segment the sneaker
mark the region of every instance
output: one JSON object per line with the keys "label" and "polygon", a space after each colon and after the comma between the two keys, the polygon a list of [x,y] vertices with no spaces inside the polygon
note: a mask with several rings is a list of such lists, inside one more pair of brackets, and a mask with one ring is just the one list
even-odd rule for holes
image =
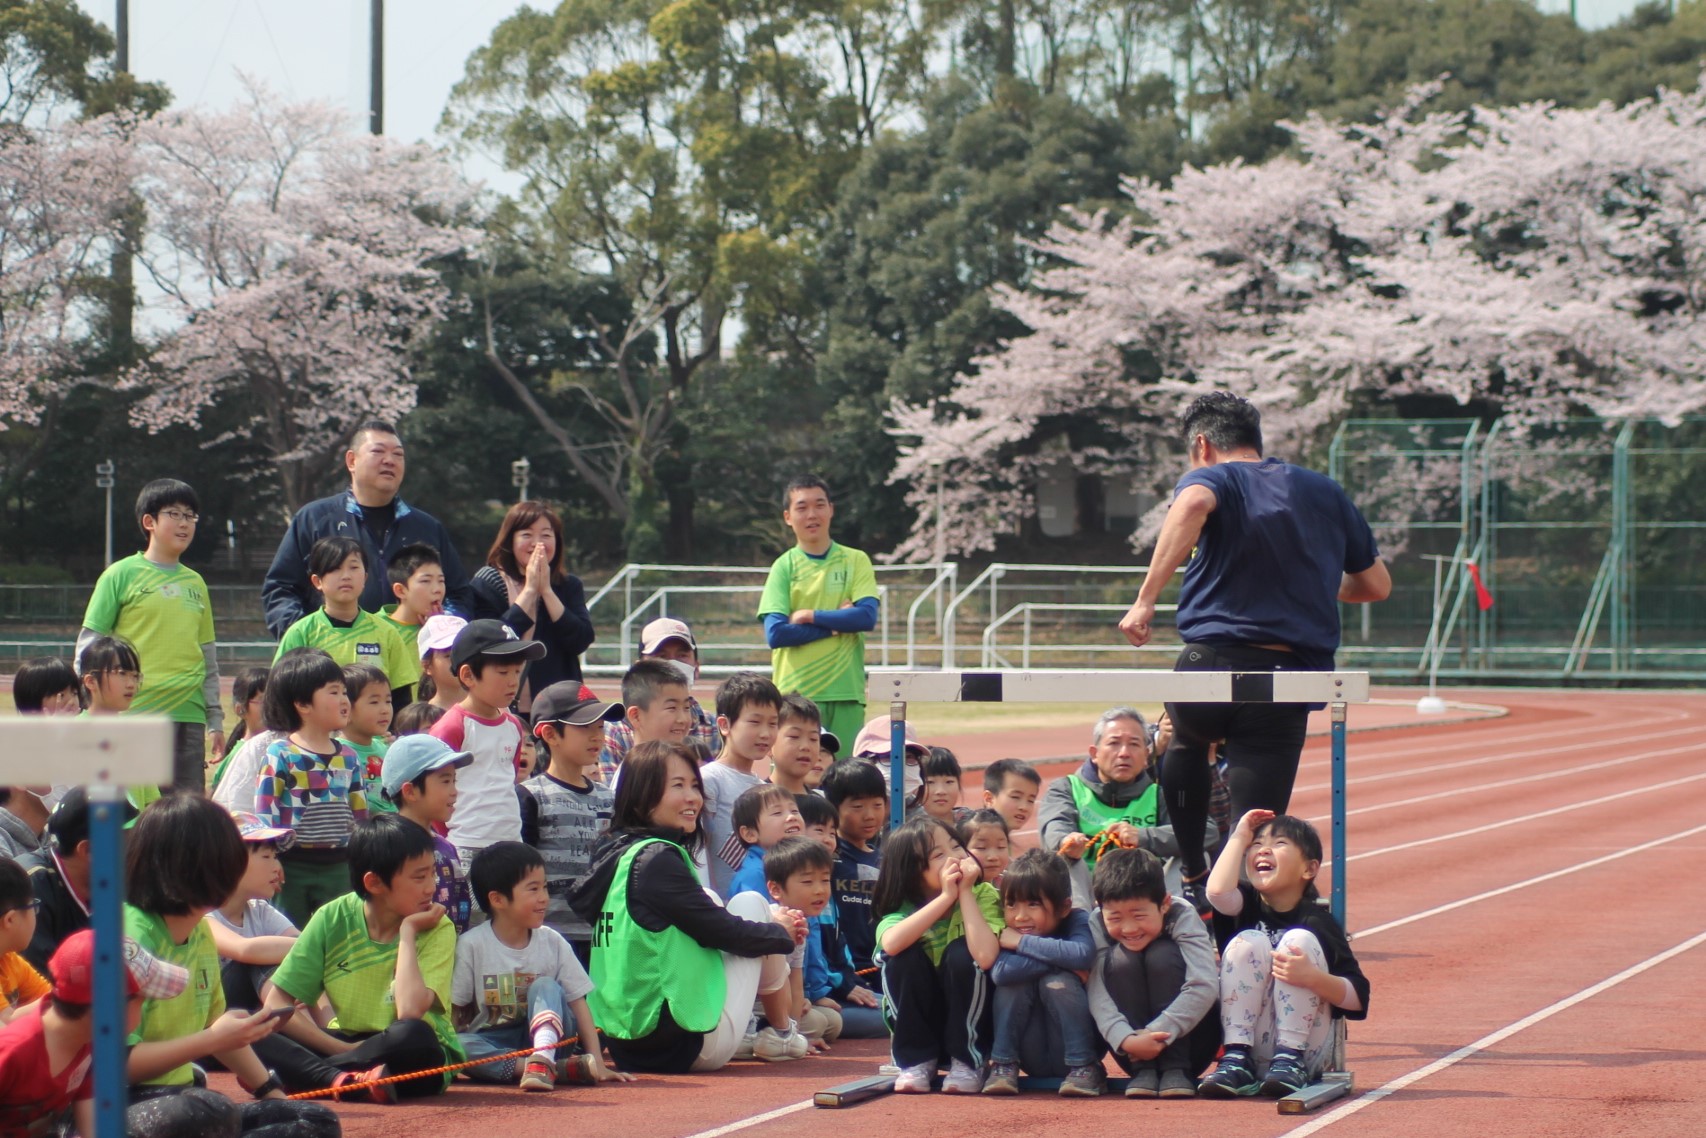
{"label": "sneaker", "polygon": [[809,1044],[803,1034],[796,1030],[791,1030],[785,1035],[768,1026],[757,1032],[753,1046],[753,1056],[764,1061],[777,1062],[794,1060],[804,1058],[809,1050]]}
{"label": "sneaker", "polygon": [[1158,1075],[1155,1069],[1151,1067],[1133,1070],[1128,1078],[1125,1094],[1126,1098],[1151,1099],[1158,1096]]}
{"label": "sneaker", "polygon": [[553,1060],[535,1054],[527,1059],[519,1083],[521,1090],[531,1092],[549,1092],[555,1087],[556,1066]]}
{"label": "sneaker", "polygon": [[944,1078],[942,1088],[943,1094],[957,1094],[974,1095],[980,1092],[983,1080],[981,1071],[958,1059],[954,1059],[948,1073]]}
{"label": "sneaker", "polygon": [[753,1059],[755,1055],[756,1032],[747,1032],[733,1054],[732,1059]]}
{"label": "sneaker", "polygon": [[931,1092],[936,1069],[934,1062],[926,1062],[901,1069],[895,1080],[893,1091],[898,1094],[922,1094]]}
{"label": "sneaker", "polygon": [[1301,1054],[1289,1049],[1277,1049],[1271,1061],[1265,1079],[1261,1082],[1260,1090],[1263,1095],[1276,1098],[1281,1098],[1296,1092],[1310,1082]]}
{"label": "sneaker", "polygon": [[1160,1073],[1158,1095],[1163,1099],[1197,1098],[1197,1087],[1193,1080],[1182,1070],[1170,1069]]}
{"label": "sneaker", "polygon": [[593,1057],[585,1052],[568,1056],[558,1061],[556,1072],[556,1082],[560,1085],[569,1085],[592,1086],[599,1082],[593,1073]]}
{"label": "sneaker", "polygon": [[1210,871],[1206,869],[1195,878],[1181,878],[1181,894],[1202,918],[1206,922],[1212,918],[1214,912],[1206,896],[1206,881]]}
{"label": "sneaker", "polygon": [[1088,1098],[1101,1096],[1106,1092],[1107,1081],[1104,1069],[1098,1065],[1071,1067],[1061,1083],[1058,1093],[1062,1097]]}
{"label": "sneaker", "polygon": [[1213,1074],[1203,1080],[1199,1088],[1199,1093],[1202,1097],[1215,1098],[1229,1098],[1255,1095],[1261,1088],[1262,1082],[1250,1067],[1248,1057],[1242,1053],[1230,1053],[1222,1057]]}
{"label": "sneaker", "polygon": [[1017,1063],[1006,1063],[997,1061],[993,1064],[990,1072],[982,1088],[981,1094],[993,1096],[1011,1096],[1019,1093],[1018,1080],[1019,1068]]}
{"label": "sneaker", "polygon": [[[390,1077],[389,1068],[383,1064],[367,1070],[344,1072],[335,1077],[332,1084],[334,1090],[347,1087],[352,1088],[353,1097],[350,1101],[358,1101],[363,1098],[370,1102],[382,1105],[393,1105],[397,1100],[394,1084],[372,1085]],[[341,1100],[345,1096],[334,1093],[333,1100]]]}

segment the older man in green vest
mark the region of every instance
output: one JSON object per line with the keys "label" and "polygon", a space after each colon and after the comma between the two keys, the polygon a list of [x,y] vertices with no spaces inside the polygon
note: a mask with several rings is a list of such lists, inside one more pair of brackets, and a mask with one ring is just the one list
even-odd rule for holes
{"label": "older man in green vest", "polygon": [[[1074,905],[1092,906],[1088,884],[1103,834],[1119,845],[1147,849],[1164,861],[1170,892],[1179,893],[1178,847],[1162,795],[1150,769],[1151,736],[1143,715],[1132,707],[1117,707],[1104,712],[1094,724],[1088,757],[1077,773],[1052,781],[1039,808],[1040,847],[1060,853],[1073,867]],[[1204,848],[1213,850],[1220,837],[1211,821]]]}

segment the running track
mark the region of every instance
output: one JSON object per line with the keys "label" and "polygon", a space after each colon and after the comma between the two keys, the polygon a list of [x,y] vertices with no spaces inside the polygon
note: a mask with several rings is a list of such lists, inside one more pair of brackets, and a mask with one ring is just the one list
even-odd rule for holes
{"label": "running track", "polygon": [[[1651,1137],[1706,1134],[1706,1049],[1695,995],[1706,988],[1706,696],[1695,694],[1500,691],[1451,691],[1447,697],[1505,706],[1509,716],[1478,722],[1353,733],[1351,740],[1349,923],[1373,989],[1370,1020],[1350,1027],[1356,1094],[1311,1117],[1278,1117],[1271,1101],[1191,1102],[1064,1101],[1045,1093],[1000,1100],[885,1097],[837,1112],[806,1106],[815,1089],[871,1073],[884,1050],[879,1042],[842,1043],[834,1056],[775,1066],[742,1062],[717,1075],[650,1078],[629,1086],[530,1095],[460,1083],[443,1099],[401,1107],[339,1106],[347,1135],[629,1136],[636,1138],[783,1138],[809,1132],[979,1138],[1002,1134],[1141,1133],[1147,1138],[1329,1134],[1335,1138],[1448,1134]],[[1329,808],[1327,742],[1311,738],[1291,808],[1325,828]],[[1080,751],[1082,732],[1067,732],[1054,754]],[[1046,779],[1070,770],[1065,764],[1042,768]]]}

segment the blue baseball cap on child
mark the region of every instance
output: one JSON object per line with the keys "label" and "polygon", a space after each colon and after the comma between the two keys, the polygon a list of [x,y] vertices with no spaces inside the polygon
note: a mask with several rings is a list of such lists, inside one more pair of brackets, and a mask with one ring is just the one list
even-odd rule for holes
{"label": "blue baseball cap on child", "polygon": [[391,744],[382,761],[381,774],[381,786],[387,797],[400,801],[402,787],[428,773],[448,766],[459,769],[469,766],[473,760],[471,753],[454,751],[448,744],[432,735],[405,735]]}

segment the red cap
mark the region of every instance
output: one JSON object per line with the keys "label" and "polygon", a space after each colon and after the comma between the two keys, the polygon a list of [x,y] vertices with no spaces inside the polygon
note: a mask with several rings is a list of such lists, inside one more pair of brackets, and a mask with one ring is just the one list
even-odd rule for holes
{"label": "red cap", "polygon": [[[72,1004],[91,1004],[93,1000],[94,932],[87,929],[74,933],[61,944],[48,963],[54,980],[53,992],[59,999]],[[132,996],[140,994],[149,999],[171,999],[182,993],[188,985],[189,974],[186,969],[155,957],[130,938],[124,937],[122,950],[127,972],[127,992]]]}

